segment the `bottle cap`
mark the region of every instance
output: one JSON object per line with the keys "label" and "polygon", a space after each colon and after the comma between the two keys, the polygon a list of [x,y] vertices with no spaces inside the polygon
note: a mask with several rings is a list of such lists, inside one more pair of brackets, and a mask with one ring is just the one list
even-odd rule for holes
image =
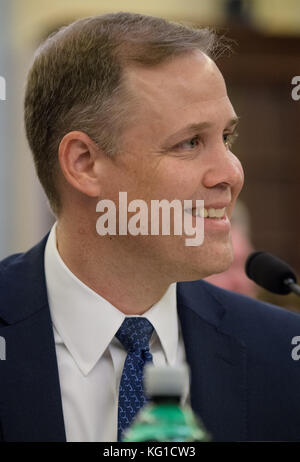
{"label": "bottle cap", "polygon": [[163,397],[163,396],[170,397],[181,397],[187,385],[188,385],[189,369],[188,365],[185,363],[179,365],[173,366],[166,365],[162,366],[154,366],[152,362],[145,365],[144,374],[145,393],[150,397],[158,396]]}

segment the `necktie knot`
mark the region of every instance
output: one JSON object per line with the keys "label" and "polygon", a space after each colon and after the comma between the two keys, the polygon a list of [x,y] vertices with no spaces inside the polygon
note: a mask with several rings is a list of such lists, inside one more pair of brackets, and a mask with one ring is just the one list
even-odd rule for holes
{"label": "necktie knot", "polygon": [[149,341],[154,329],[151,323],[146,318],[138,317],[127,317],[123,322],[116,334],[116,336],[128,353],[130,351],[134,351],[149,350]]}

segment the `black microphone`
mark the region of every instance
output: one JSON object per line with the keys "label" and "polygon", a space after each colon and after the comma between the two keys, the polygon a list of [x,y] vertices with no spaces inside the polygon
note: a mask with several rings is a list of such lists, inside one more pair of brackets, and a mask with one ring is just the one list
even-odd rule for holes
{"label": "black microphone", "polygon": [[300,287],[297,283],[297,278],[292,268],[286,263],[277,257],[263,251],[256,251],[248,256],[245,266],[246,275],[257,284],[270,291],[277,294],[285,295],[293,292],[300,296]]}

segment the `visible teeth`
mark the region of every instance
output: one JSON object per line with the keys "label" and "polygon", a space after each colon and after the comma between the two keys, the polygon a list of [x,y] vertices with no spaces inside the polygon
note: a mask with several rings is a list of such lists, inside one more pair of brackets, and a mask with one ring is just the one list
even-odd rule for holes
{"label": "visible teeth", "polygon": [[224,216],[225,214],[225,208],[221,209],[215,209],[215,216],[218,218],[220,218]]}
{"label": "visible teeth", "polygon": [[194,216],[197,217],[208,218],[206,217],[213,218],[222,218],[225,214],[226,207],[225,209],[225,207],[221,209],[219,209],[209,208],[208,210],[205,208],[200,208],[186,209],[186,212],[190,213]]}
{"label": "visible teeth", "polygon": [[222,209],[218,209],[210,208],[208,211],[208,217],[211,218],[222,218],[225,214],[226,207],[225,209],[225,207]]}

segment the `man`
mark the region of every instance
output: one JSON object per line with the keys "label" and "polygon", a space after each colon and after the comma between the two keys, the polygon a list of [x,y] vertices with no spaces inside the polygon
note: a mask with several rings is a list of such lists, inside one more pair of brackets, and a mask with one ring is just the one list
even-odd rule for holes
{"label": "man", "polygon": [[[238,118],[228,98],[223,77],[211,57],[216,48],[213,34],[207,30],[196,30],[155,18],[127,13],[119,13],[80,20],[51,36],[37,52],[28,77],[25,100],[25,125],[37,172],[58,220],[48,236],[27,253],[10,256],[0,264],[0,334],[6,341],[6,361],[1,361],[0,410],[1,433],[3,441],[116,441],[144,402],[140,386],[144,362],[177,365],[186,360],[192,370],[189,394],[183,397],[201,417],[215,440],[299,440],[300,420],[298,393],[300,382],[299,366],[291,357],[291,339],[300,332],[300,317],[288,312],[218,288],[199,280],[213,273],[224,271],[233,260],[229,221],[243,182],[242,166],[230,150]],[[119,208],[119,192],[127,192],[128,201],[142,200],[150,206],[151,200],[192,200],[195,215],[195,200],[205,200],[204,241],[201,246],[185,246],[185,235],[137,235],[117,233],[100,236],[96,229],[98,201],[110,200]],[[125,342],[140,332],[141,328],[127,334],[121,327],[141,320],[148,337],[141,350],[132,352]],[[137,387],[125,392],[131,376],[136,377]],[[132,416],[127,413],[126,400],[130,402]],[[133,409],[132,397],[139,404]]]}

